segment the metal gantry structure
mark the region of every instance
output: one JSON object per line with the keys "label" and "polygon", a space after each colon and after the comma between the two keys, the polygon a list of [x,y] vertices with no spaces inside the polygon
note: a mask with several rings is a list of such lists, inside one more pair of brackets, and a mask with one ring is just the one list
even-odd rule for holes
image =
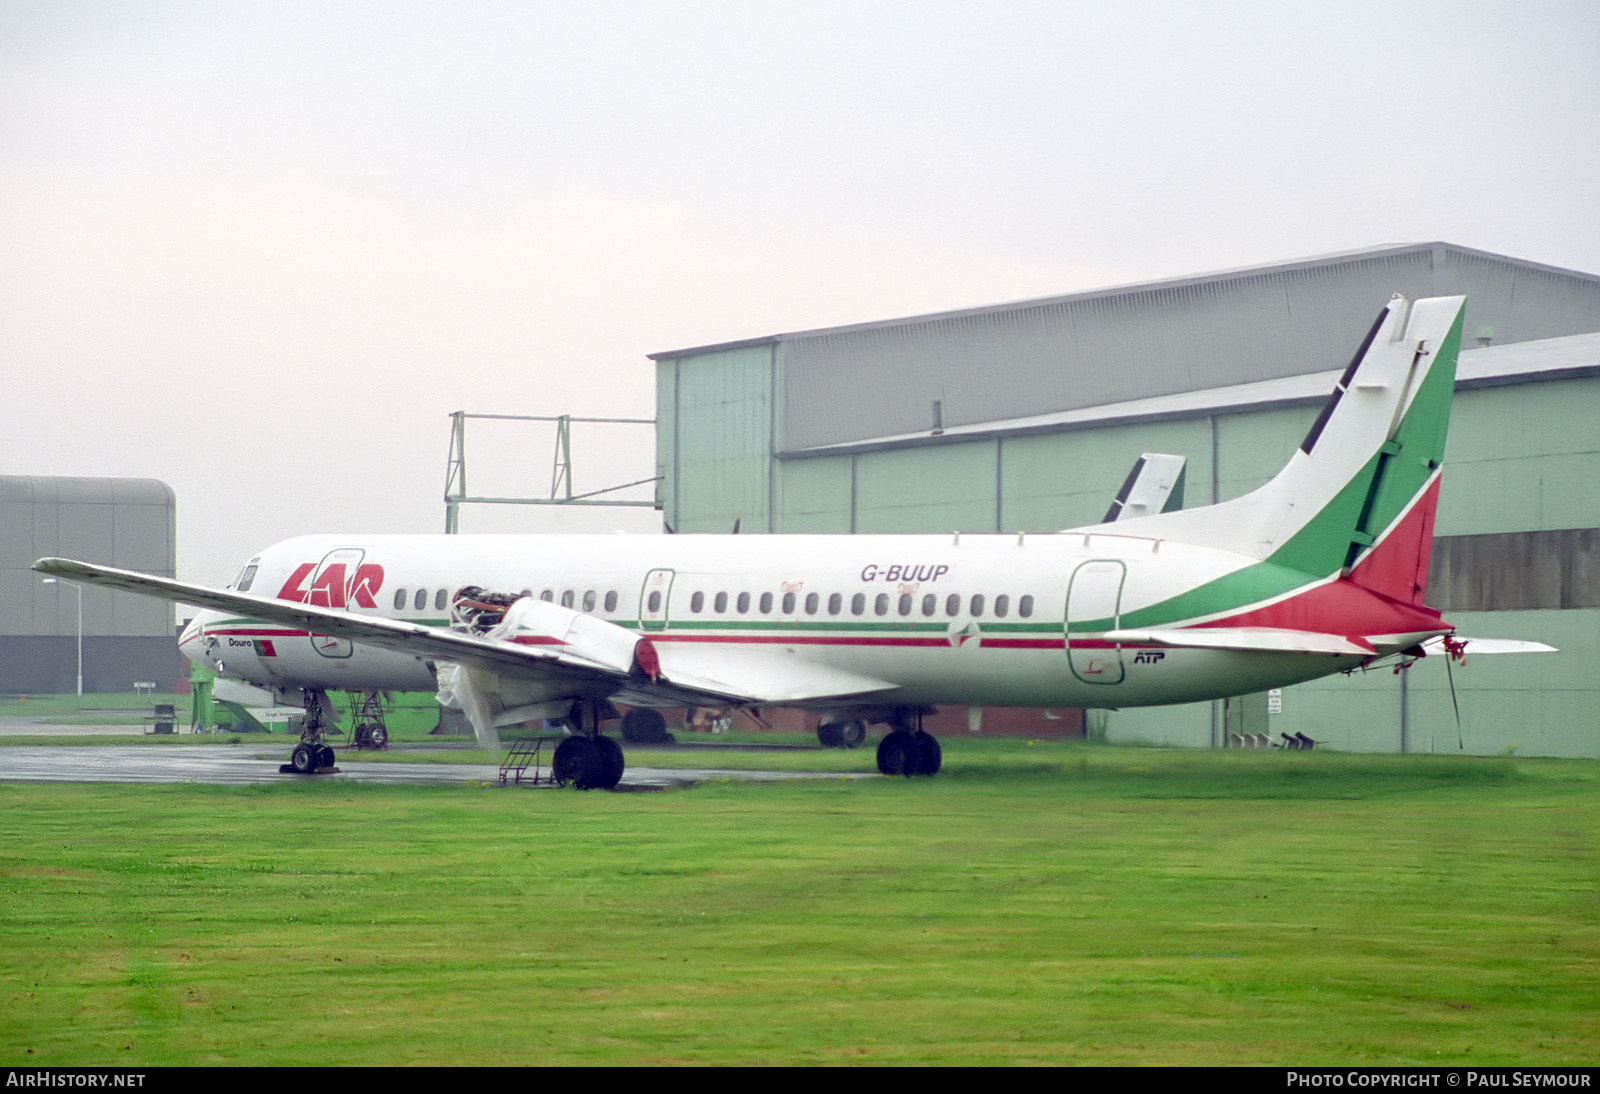
{"label": "metal gantry structure", "polygon": [[[629,488],[657,482],[659,477],[652,476],[579,494],[573,494],[571,428],[574,423],[656,427],[655,419],[581,417],[568,415],[546,416],[471,413],[457,410],[451,414],[452,426],[444,496],[446,507],[446,534],[458,533],[459,506],[465,503],[515,505],[574,505],[660,508],[660,499],[619,499],[601,497]],[[554,423],[556,433],[549,497],[511,497],[475,496],[467,493],[466,422],[470,419]]]}

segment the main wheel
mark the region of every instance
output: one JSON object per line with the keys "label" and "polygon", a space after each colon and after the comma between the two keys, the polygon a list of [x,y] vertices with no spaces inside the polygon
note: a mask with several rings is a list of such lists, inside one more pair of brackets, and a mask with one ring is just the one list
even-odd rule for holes
{"label": "main wheel", "polygon": [[633,708],[621,720],[621,730],[623,738],[628,742],[642,744],[668,742],[672,736],[667,732],[665,719],[658,711],[648,708]]}
{"label": "main wheel", "polygon": [[313,772],[317,765],[315,752],[312,746],[301,742],[293,749],[290,760],[290,764],[294,772],[300,774],[309,774]]}
{"label": "main wheel", "polygon": [[317,768],[332,768],[336,762],[335,752],[330,746],[321,745],[315,747],[316,763]]}
{"label": "main wheel", "polygon": [[843,747],[853,749],[859,747],[864,741],[866,737],[866,727],[864,723],[858,720],[847,721],[837,726]]}
{"label": "main wheel", "polygon": [[904,730],[896,729],[887,734],[880,742],[877,752],[877,764],[882,775],[901,776],[918,774],[920,770],[920,749],[915,735]]}
{"label": "main wheel", "polygon": [[937,739],[930,734],[924,732],[916,734],[919,755],[915,774],[931,776],[938,773],[942,765],[942,749]]}
{"label": "main wheel", "polygon": [[819,723],[816,730],[816,735],[822,747],[827,748],[836,748],[843,747],[844,743],[840,725],[836,723]]}
{"label": "main wheel", "polygon": [[371,748],[378,749],[386,748],[388,737],[386,729],[380,725],[372,725],[368,732],[368,742]]}
{"label": "main wheel", "polygon": [[613,789],[620,781],[625,769],[625,759],[622,747],[615,739],[603,735],[594,739],[600,759],[600,779],[595,788]]}
{"label": "main wheel", "polygon": [[562,786],[570,785],[580,789],[589,789],[599,785],[604,765],[600,749],[593,740],[585,736],[574,736],[563,740],[558,746],[552,760],[552,779]]}

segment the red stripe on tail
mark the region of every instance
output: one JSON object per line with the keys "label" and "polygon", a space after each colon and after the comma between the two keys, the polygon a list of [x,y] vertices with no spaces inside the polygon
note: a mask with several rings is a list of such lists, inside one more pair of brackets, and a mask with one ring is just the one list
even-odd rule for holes
{"label": "red stripe on tail", "polygon": [[1400,603],[1422,606],[1425,598],[1440,480],[1435,476],[1388,533],[1357,561],[1349,576],[1350,581]]}

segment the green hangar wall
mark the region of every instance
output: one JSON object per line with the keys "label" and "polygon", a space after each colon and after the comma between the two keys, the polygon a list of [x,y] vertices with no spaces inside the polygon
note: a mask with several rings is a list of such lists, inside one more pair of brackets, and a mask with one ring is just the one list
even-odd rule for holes
{"label": "green hangar wall", "polygon": [[1233,730],[1301,734],[1342,749],[1600,756],[1600,356],[1600,278],[1438,243],[1377,250],[1058,298],[658,354],[658,466],[665,520],[674,530],[769,532],[1046,532],[1099,521],[1139,453],[1158,450],[1188,457],[1186,499],[1190,507],[1236,496],[1270,479],[1294,451],[1375,311],[1397,290],[1411,296],[1468,292],[1469,348],[1461,356],[1428,598],[1468,635],[1538,639],[1559,647],[1558,654],[1468,657],[1453,673],[1436,657],[1397,675],[1386,669],[1299,685],[1269,697],[1090,714],[1089,727],[1115,740],[1198,746],[1221,745]]}

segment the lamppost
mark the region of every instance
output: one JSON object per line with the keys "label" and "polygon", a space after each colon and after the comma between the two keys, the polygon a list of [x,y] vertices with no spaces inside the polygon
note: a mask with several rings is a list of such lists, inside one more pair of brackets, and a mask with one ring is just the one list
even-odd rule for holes
{"label": "lamppost", "polygon": [[[83,694],[83,609],[82,586],[71,582],[65,582],[76,590],[78,597],[77,639],[77,694],[80,698]],[[43,584],[58,584],[58,579],[53,577],[46,577],[41,579]]]}

